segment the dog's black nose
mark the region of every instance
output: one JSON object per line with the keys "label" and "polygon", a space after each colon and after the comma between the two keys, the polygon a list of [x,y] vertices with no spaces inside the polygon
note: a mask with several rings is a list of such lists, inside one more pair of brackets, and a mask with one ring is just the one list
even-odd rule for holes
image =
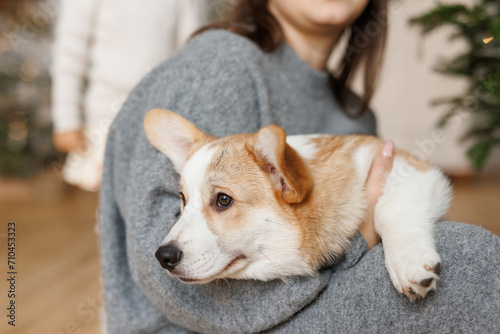
{"label": "dog's black nose", "polygon": [[182,259],[182,251],[177,248],[174,244],[169,244],[160,247],[156,252],[155,256],[160,263],[163,268],[172,271],[175,267]]}

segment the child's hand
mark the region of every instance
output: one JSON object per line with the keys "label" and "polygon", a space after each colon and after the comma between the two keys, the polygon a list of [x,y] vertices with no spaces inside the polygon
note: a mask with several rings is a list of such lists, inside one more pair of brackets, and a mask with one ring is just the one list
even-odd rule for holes
{"label": "child's hand", "polygon": [[85,147],[85,138],[83,134],[82,130],[74,130],[72,131],[62,132],[53,134],[53,142],[56,149],[61,152],[66,153],[77,150],[83,150]]}
{"label": "child's hand", "polygon": [[367,243],[369,250],[381,241],[380,236],[376,233],[374,225],[374,212],[375,206],[381,194],[388,175],[392,169],[393,161],[394,142],[388,141],[377,155],[374,160],[365,186],[368,199],[367,217],[360,227],[360,231]]}

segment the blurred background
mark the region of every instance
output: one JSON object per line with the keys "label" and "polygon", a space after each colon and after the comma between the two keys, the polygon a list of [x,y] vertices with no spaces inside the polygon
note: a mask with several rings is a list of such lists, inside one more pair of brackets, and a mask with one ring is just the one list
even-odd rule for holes
{"label": "blurred background", "polygon": [[[62,0],[2,0],[0,5],[0,266],[2,271],[0,305],[3,309],[8,305],[6,280],[3,275],[7,276],[7,224],[13,220],[16,224],[17,315],[16,327],[8,326],[4,317],[0,324],[0,333],[99,333],[99,310],[103,302],[99,278],[98,239],[95,230],[98,195],[64,183],[61,176],[64,155],[56,152],[52,143],[51,96],[51,48],[55,23]],[[447,219],[479,225],[498,235],[500,231],[498,208],[500,204],[500,71],[500,20],[488,16],[495,1],[458,0],[441,2],[458,6],[447,8],[439,7],[434,0],[416,1],[393,1],[389,8],[390,21],[388,45],[380,84],[372,107],[377,116],[379,134],[382,138],[395,140],[396,145],[440,166],[449,174],[454,184],[455,198]],[[220,18],[231,5],[231,0],[220,0],[206,7],[207,18]],[[461,22],[469,21],[468,29],[457,30],[451,18],[457,18]],[[435,104],[439,100],[448,100],[448,103]],[[475,8],[473,14],[463,8]]]}

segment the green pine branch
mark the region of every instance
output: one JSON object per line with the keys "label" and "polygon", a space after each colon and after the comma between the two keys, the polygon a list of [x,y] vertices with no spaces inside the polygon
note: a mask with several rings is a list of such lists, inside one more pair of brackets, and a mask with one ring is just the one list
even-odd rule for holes
{"label": "green pine branch", "polygon": [[463,135],[461,140],[473,141],[467,152],[470,163],[475,170],[483,168],[492,151],[500,146],[500,4],[498,0],[483,0],[472,6],[466,6],[462,4],[455,4],[447,5],[439,3],[430,11],[410,20],[410,24],[419,27],[422,35],[426,35],[443,26],[450,26],[454,28],[449,37],[450,42],[460,38],[466,42],[466,50],[453,58],[440,61],[434,69],[437,72],[445,75],[465,78],[468,82],[468,86],[465,92],[454,97],[446,97],[435,99],[431,105],[449,105],[448,109],[438,122],[439,127],[445,127],[452,118],[460,112],[468,112],[473,118],[472,124]]}

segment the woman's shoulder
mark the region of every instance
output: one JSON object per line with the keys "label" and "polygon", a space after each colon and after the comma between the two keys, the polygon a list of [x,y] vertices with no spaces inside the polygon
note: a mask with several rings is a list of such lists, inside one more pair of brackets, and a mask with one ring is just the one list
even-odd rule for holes
{"label": "woman's shoulder", "polygon": [[[142,122],[145,113],[151,108],[160,108],[172,110],[191,120],[197,120],[215,133],[223,128],[210,121],[210,117],[220,119],[220,115],[224,115],[224,122],[227,123],[229,118],[251,118],[250,122],[257,117],[257,92],[258,88],[254,80],[260,70],[255,65],[259,63],[263,53],[251,40],[226,30],[218,29],[205,32],[197,36],[182,49],[151,71],[134,89],[129,96],[114,122],[115,127],[131,129],[137,126],[138,122]],[[210,128],[213,124],[214,129]]]}
{"label": "woman's shoulder", "polygon": [[212,89],[219,87],[230,90],[233,84],[243,85],[241,84],[251,85],[265,54],[258,46],[248,38],[224,29],[212,29],[195,36],[189,43],[154,69],[145,79],[143,85],[148,81],[162,81],[158,88],[162,90],[168,88],[169,91],[174,92],[176,88],[185,89],[186,85],[193,89],[197,84],[209,85]]}
{"label": "woman's shoulder", "polygon": [[195,50],[217,50],[219,55],[233,56],[237,56],[241,57],[248,56],[260,57],[264,55],[264,53],[257,44],[248,38],[237,33],[224,29],[210,29],[194,37],[191,41],[185,48],[185,51],[191,52]]}
{"label": "woman's shoulder", "polygon": [[205,31],[193,37],[188,45],[194,43],[207,43],[211,45],[216,45],[223,46],[231,48],[232,47],[245,50],[259,51],[261,50],[257,44],[248,38],[242,35],[223,28],[213,28]]}
{"label": "woman's shoulder", "polygon": [[251,63],[258,63],[265,55],[258,45],[249,39],[243,36],[225,29],[211,29],[196,36],[183,48],[165,62],[163,66],[168,67],[173,66],[178,67],[183,66],[187,68],[210,67],[222,67],[228,70],[230,65],[234,71],[245,67]]}

